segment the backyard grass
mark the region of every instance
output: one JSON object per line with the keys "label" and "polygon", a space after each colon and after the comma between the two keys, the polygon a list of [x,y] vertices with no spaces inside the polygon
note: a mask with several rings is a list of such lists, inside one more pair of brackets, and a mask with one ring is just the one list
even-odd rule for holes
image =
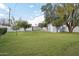
{"label": "backyard grass", "polygon": [[73,55],[73,56],[77,55],[75,56],[79,56],[79,33],[56,33],[42,32],[19,32],[17,36],[16,37],[16,33],[8,33],[0,37],[0,55],[7,55],[11,56],[10,55],[14,56],[18,55],[16,56],[66,56],[64,55],[69,56],[67,55],[71,56]]}

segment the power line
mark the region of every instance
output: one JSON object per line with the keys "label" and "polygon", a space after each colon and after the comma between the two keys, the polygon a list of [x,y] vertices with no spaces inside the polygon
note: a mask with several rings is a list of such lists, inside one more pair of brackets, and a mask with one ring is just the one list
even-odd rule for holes
{"label": "power line", "polygon": [[41,14],[32,18],[33,19],[40,16],[44,15],[45,14]]}

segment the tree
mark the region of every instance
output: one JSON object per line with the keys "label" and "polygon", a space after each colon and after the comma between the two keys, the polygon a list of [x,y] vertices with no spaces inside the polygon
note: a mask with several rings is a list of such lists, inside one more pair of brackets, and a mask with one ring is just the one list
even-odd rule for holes
{"label": "tree", "polygon": [[26,33],[27,23],[28,22],[20,20],[18,21],[17,22],[17,27],[22,28],[24,28],[24,30]]}
{"label": "tree", "polygon": [[30,28],[32,24],[28,24],[27,27],[28,28]]}
{"label": "tree", "polygon": [[73,4],[67,3],[69,4],[56,4],[55,3],[54,8],[51,3],[49,3],[47,4],[43,6],[42,6],[41,10],[42,10],[43,13],[44,11],[45,21],[47,24],[50,23],[51,23],[57,27],[57,28],[61,26],[62,25],[66,25],[68,28],[69,32],[73,32],[73,29],[77,26],[79,25],[79,4],[75,4],[71,3]]}
{"label": "tree", "polygon": [[25,33],[26,32],[26,28],[28,28],[28,24],[27,21],[22,21],[21,23],[21,27],[24,28]]}
{"label": "tree", "polygon": [[56,9],[56,12],[59,17],[63,17],[64,23],[63,21],[62,25],[65,24],[66,24],[66,25],[68,28],[69,32],[73,32],[73,30],[79,23],[79,4],[60,4],[62,5],[57,7],[60,7]]}
{"label": "tree", "polygon": [[[44,16],[45,16],[45,22],[46,22],[46,24],[52,23],[53,26],[56,26],[57,29],[57,32],[58,32],[58,28],[61,26],[62,22],[61,22],[62,20],[61,20],[63,17],[60,17],[60,13],[58,13],[58,12],[62,12],[63,11],[63,9],[62,10],[60,10],[61,8],[55,5],[52,5],[51,3],[49,3],[43,6],[42,6],[42,8],[41,8],[42,12],[44,12]],[[59,11],[57,12],[57,11]],[[58,13],[58,14],[57,13]],[[62,14],[61,15],[62,15]]]}
{"label": "tree", "polygon": [[42,6],[41,9],[42,12],[44,12],[45,21],[47,24],[51,23],[55,15],[54,14],[54,9],[51,3],[47,3],[47,4]]}
{"label": "tree", "polygon": [[73,30],[77,25],[78,27],[79,21],[79,5],[75,4],[75,5],[70,15],[70,19],[67,23],[66,21],[66,24],[69,30],[69,32],[73,32]]}
{"label": "tree", "polygon": [[25,33],[26,32],[26,28],[32,27],[30,26],[32,25],[27,23],[29,22],[22,20],[18,20],[20,21],[16,21],[17,25],[15,25],[19,28],[24,28]]}

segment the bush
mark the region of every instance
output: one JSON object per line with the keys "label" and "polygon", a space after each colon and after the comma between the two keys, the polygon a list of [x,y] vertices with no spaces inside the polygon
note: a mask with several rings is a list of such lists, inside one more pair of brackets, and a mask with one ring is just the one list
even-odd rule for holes
{"label": "bush", "polygon": [[7,28],[0,28],[0,35],[4,35],[7,31]]}

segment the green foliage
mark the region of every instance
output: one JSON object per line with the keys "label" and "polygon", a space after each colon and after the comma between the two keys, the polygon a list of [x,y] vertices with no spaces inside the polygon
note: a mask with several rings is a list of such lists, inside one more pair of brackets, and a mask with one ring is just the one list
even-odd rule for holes
{"label": "green foliage", "polygon": [[33,24],[28,24],[27,26],[29,29],[32,25]]}
{"label": "green foliage", "polygon": [[0,28],[0,35],[5,35],[3,34],[7,33],[7,28]]}
{"label": "green foliage", "polygon": [[27,28],[28,28],[27,25],[28,24],[27,21],[22,21],[20,25],[22,26],[20,27]]}
{"label": "green foliage", "polygon": [[64,4],[64,9],[68,15],[69,14],[72,13],[72,12],[74,8],[75,7],[73,3],[66,3],[68,4]]}
{"label": "green foliage", "polygon": [[32,27],[30,26],[32,25],[27,23],[29,22],[20,20],[18,21],[16,21],[16,26],[14,26],[14,29],[24,28],[24,31],[26,31],[26,28]]}
{"label": "green foliage", "polygon": [[43,13],[44,11],[45,22],[47,23],[51,23],[53,19],[54,14],[54,10],[53,7],[51,3],[47,3],[47,4],[42,6],[41,9]]}
{"label": "green foliage", "polygon": [[16,27],[21,28],[22,28],[24,24],[25,27],[26,23],[24,21],[18,20],[20,21],[16,21]]}
{"label": "green foliage", "polygon": [[57,27],[63,26],[62,25],[63,21],[64,22],[63,18],[59,18],[59,19],[54,20],[52,24]]}
{"label": "green foliage", "polygon": [[60,17],[64,15],[65,13],[64,8],[62,6],[58,5],[55,7],[55,9],[56,15]]}
{"label": "green foliage", "polygon": [[38,27],[44,28],[42,27],[47,27],[47,24],[45,23],[40,23],[39,22]]}

